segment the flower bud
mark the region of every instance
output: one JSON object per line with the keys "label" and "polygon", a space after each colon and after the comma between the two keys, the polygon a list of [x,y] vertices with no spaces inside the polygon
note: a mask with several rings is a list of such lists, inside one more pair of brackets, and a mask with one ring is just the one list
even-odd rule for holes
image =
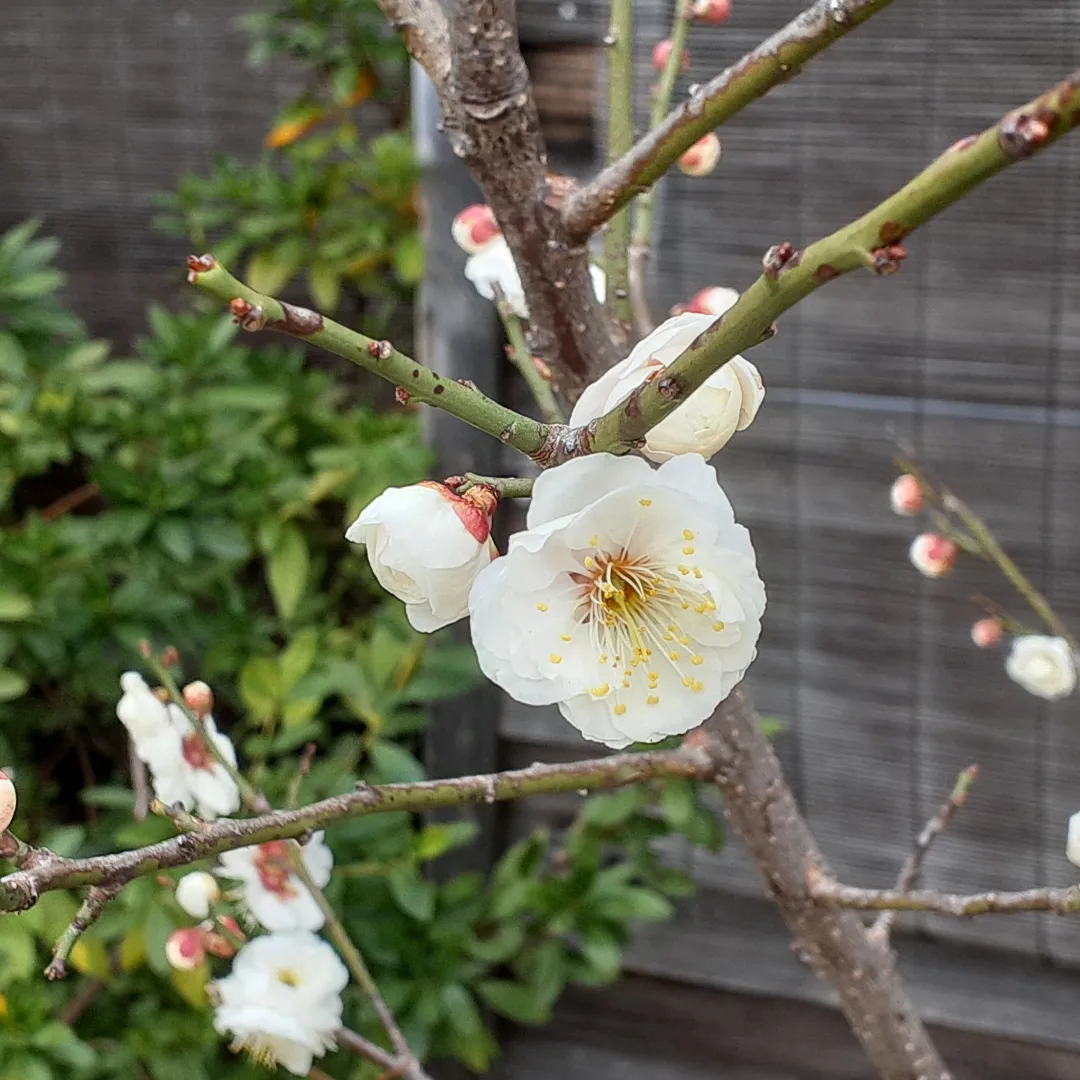
{"label": "flower bud", "polygon": [[1077,686],[1076,659],[1068,642],[1059,637],[1039,635],[1025,635],[1014,638],[1010,653],[1005,664],[1006,675],[1030,694],[1048,700],[1058,700],[1072,694]]}
{"label": "flower bud", "polygon": [[[664,72],[667,67],[674,46],[670,39],[665,39],[658,42],[654,47],[652,55],[653,64],[657,71]],[[682,58],[680,71],[684,71],[690,64],[690,53],[684,48],[682,52]]]}
{"label": "flower bud", "polygon": [[1068,826],[1066,852],[1066,856],[1073,865],[1080,867],[1080,811],[1070,816]]}
{"label": "flower bud", "polygon": [[974,623],[971,629],[971,640],[978,648],[990,648],[1000,644],[1004,636],[1004,629],[1000,620],[992,617],[981,619]]}
{"label": "flower bud", "polygon": [[925,498],[920,484],[916,477],[910,474],[903,474],[894,481],[890,491],[890,501],[893,512],[901,516],[912,516],[921,512],[925,504]]}
{"label": "flower bud", "polygon": [[721,156],[721,148],[720,141],[715,132],[709,132],[689,148],[678,160],[678,167],[686,175],[698,177],[707,175],[713,171]]}
{"label": "flower bud", "polygon": [[680,312],[686,312],[718,316],[723,314],[732,307],[739,297],[738,291],[729,287],[711,286],[699,291],[686,306],[680,308]]}
{"label": "flower bud", "polygon": [[0,832],[5,831],[13,819],[16,811],[17,801],[16,790],[13,781],[0,769]]}
{"label": "flower bud", "polygon": [[166,958],[172,967],[179,970],[194,970],[206,961],[205,932],[200,928],[181,928],[172,933],[166,943]]}
{"label": "flower bud", "polygon": [[185,685],[182,692],[185,702],[191,710],[201,717],[205,717],[212,711],[214,704],[214,696],[210,687],[204,681],[198,680]]}
{"label": "flower bud", "polygon": [[909,556],[912,563],[921,573],[930,578],[939,578],[948,574],[954,567],[959,550],[955,542],[937,533],[923,533],[916,537],[911,546]]}
{"label": "flower bud", "polygon": [[175,896],[178,903],[185,912],[195,918],[203,919],[208,916],[213,905],[220,899],[221,891],[219,884],[213,875],[203,870],[185,874],[177,883]]}
{"label": "flower bud", "polygon": [[694,18],[706,23],[717,25],[726,21],[731,16],[731,0],[694,0],[691,11]]}
{"label": "flower bud", "polygon": [[246,936],[236,920],[232,916],[224,915],[219,917],[218,922],[227,933],[220,932],[214,929],[206,930],[204,941],[207,952],[217,957],[228,959],[235,955],[242,943],[246,940]]}
{"label": "flower bud", "polygon": [[459,213],[454,219],[451,230],[453,239],[468,255],[473,255],[487,247],[502,234],[491,208],[485,204],[474,204]]}

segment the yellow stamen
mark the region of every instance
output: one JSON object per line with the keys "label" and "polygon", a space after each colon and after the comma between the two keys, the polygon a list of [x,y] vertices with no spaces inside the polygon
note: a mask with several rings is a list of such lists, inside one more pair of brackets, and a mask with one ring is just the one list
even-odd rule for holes
{"label": "yellow stamen", "polygon": [[703,655],[696,654],[691,657],[692,664],[696,666],[700,666],[703,662]]}
{"label": "yellow stamen", "polygon": [[595,547],[599,545],[599,539],[598,535],[593,535],[590,539],[590,546]]}
{"label": "yellow stamen", "polygon": [[615,706],[614,709],[615,714],[621,716],[626,712],[627,706],[621,703]]}
{"label": "yellow stamen", "polygon": [[609,693],[610,687],[608,683],[604,683],[599,686],[592,688],[590,692],[595,697],[603,697]]}
{"label": "yellow stamen", "polygon": [[695,549],[692,545],[688,545],[681,548],[684,555],[690,556],[695,553]]}
{"label": "yellow stamen", "polygon": [[669,654],[669,658],[673,661],[678,661],[680,657],[680,652],[673,650]]}
{"label": "yellow stamen", "polygon": [[712,624],[712,630],[716,632],[722,632],[725,628],[725,623],[721,621],[717,621]]}
{"label": "yellow stamen", "polygon": [[699,580],[703,578],[703,574],[701,570],[695,567],[693,571],[695,578]]}
{"label": "yellow stamen", "polygon": [[540,612],[547,612],[549,609],[549,605],[543,602],[538,602],[536,606]]}
{"label": "yellow stamen", "polygon": [[692,531],[688,529],[683,529],[683,535],[686,540],[690,541],[694,539],[695,535]]}
{"label": "yellow stamen", "polygon": [[567,634],[561,635],[561,640],[565,642],[572,642],[572,636]]}
{"label": "yellow stamen", "polygon": [[558,654],[552,653],[549,657],[550,662],[554,664],[558,664],[562,662],[563,657]]}
{"label": "yellow stamen", "polygon": [[659,703],[659,696],[655,695],[649,695],[646,700],[648,705],[654,705]]}
{"label": "yellow stamen", "polygon": [[649,507],[653,504],[651,499],[642,499],[638,501],[642,507]]}

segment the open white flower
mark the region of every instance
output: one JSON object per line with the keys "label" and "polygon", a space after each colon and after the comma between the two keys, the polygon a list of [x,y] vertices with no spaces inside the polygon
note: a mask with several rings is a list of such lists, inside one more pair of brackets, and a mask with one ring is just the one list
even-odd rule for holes
{"label": "open white flower", "polygon": [[[242,881],[244,903],[262,926],[271,931],[318,930],[324,925],[325,918],[310,891],[292,869],[289,856],[289,841],[273,840],[260,845],[224,852],[220,857],[220,872],[222,876]],[[323,832],[316,832],[303,848],[303,861],[314,882],[321,888],[329,882],[333,865],[333,854],[323,841]]]}
{"label": "open white flower", "polygon": [[366,545],[368,560],[377,579],[386,590],[405,602],[410,625],[422,632],[432,632],[464,617],[468,610],[468,594],[476,575],[498,554],[490,537],[490,514],[494,508],[494,496],[477,487],[462,497],[454,494],[442,484],[426,482],[403,488],[389,488],[369,504],[345,533],[348,540]]}
{"label": "open white flower", "polygon": [[[697,453],[708,459],[723,447],[735,433],[748,427],[756,415],[766,391],[755,365],[738,355],[711,376],[687,401],[648,432],[642,452],[655,462],[664,462],[679,454]],[[607,413],[643,383],[663,373],[716,319],[708,314],[684,313],[667,320],[635,346],[628,357],[610,369],[585,389],[574,408],[570,418],[571,426],[583,425]]]}
{"label": "open white flower", "polygon": [[1080,811],[1071,816],[1068,823],[1066,849],[1066,856],[1071,863],[1080,867]]}
{"label": "open white flower", "polygon": [[[529,314],[523,287],[510,248],[501,234],[496,240],[490,242],[465,262],[465,275],[480,295],[489,300],[495,300],[495,285],[498,285],[515,314],[520,318],[527,319]],[[589,269],[595,295],[600,302],[604,301],[606,293],[606,276],[601,267],[591,264]]]}
{"label": "open white flower", "polygon": [[1026,635],[1014,639],[1011,651],[1005,665],[1007,675],[1031,694],[1049,700],[1058,700],[1071,694],[1076,687],[1077,675],[1075,660],[1071,647],[1064,639],[1058,637],[1035,635]]}
{"label": "open white flower", "polygon": [[177,756],[181,749],[179,733],[173,728],[166,705],[156,696],[138,672],[130,671],[123,674],[120,679],[122,694],[116,708],[117,717],[125,727],[140,759],[154,768],[153,755]]}
{"label": "open white flower", "polygon": [[330,945],[306,931],[264,935],[246,944],[236,956],[229,976],[214,983],[217,1002],[213,1024],[220,1033],[233,1035],[232,1050],[249,1052],[259,1063],[268,1066],[279,1064],[297,1076],[307,1076],[315,1059],[336,1046],[335,1033],[341,1027],[343,1008],[341,994],[348,981],[347,970]]}
{"label": "open white flower", "polygon": [[676,457],[655,470],[639,458],[594,454],[543,472],[535,484],[526,530],[511,537],[508,553],[479,574],[469,599],[473,641],[482,671],[517,700],[534,705],[558,703],[562,713],[586,738],[616,748],[684,733],[703,722],[741,679],[754,657],[766,597],[748,532],[739,525],[712,468],[696,453]]}

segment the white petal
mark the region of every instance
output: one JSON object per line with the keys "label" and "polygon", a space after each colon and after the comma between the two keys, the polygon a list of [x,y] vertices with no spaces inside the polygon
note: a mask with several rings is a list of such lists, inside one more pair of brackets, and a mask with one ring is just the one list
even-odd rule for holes
{"label": "white petal", "polygon": [[1080,867],[1080,811],[1070,817],[1068,825],[1066,856],[1073,865]]}
{"label": "white petal", "polygon": [[330,879],[334,863],[333,851],[325,844],[324,838],[325,834],[321,831],[314,833],[303,849],[304,864],[315,883],[321,888],[326,886]]}
{"label": "white petal", "polygon": [[614,489],[641,482],[653,472],[647,462],[632,456],[617,457],[603,452],[574,459],[556,468],[545,470],[535,481],[526,523],[529,530],[561,517],[574,514]]}

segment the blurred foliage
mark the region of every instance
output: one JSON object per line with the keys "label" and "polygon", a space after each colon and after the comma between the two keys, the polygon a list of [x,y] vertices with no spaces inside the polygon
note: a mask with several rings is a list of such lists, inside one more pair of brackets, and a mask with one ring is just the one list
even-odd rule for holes
{"label": "blurred foliage", "polygon": [[[239,266],[253,288],[275,294],[302,280],[315,307],[332,314],[347,292],[363,300],[367,329],[373,334],[421,278],[424,256],[416,226],[416,168],[406,116],[395,114],[394,103],[404,100],[408,56],[373,0],[283,0],[276,9],[243,16],[240,21],[254,37],[248,60],[259,66],[282,54],[305,68],[308,84],[282,111],[266,138],[264,154],[251,165],[223,155],[215,156],[208,176],[185,175],[176,193],[161,198],[160,227],[214,253],[226,265]],[[374,119],[366,125],[361,116],[370,110]]]}

